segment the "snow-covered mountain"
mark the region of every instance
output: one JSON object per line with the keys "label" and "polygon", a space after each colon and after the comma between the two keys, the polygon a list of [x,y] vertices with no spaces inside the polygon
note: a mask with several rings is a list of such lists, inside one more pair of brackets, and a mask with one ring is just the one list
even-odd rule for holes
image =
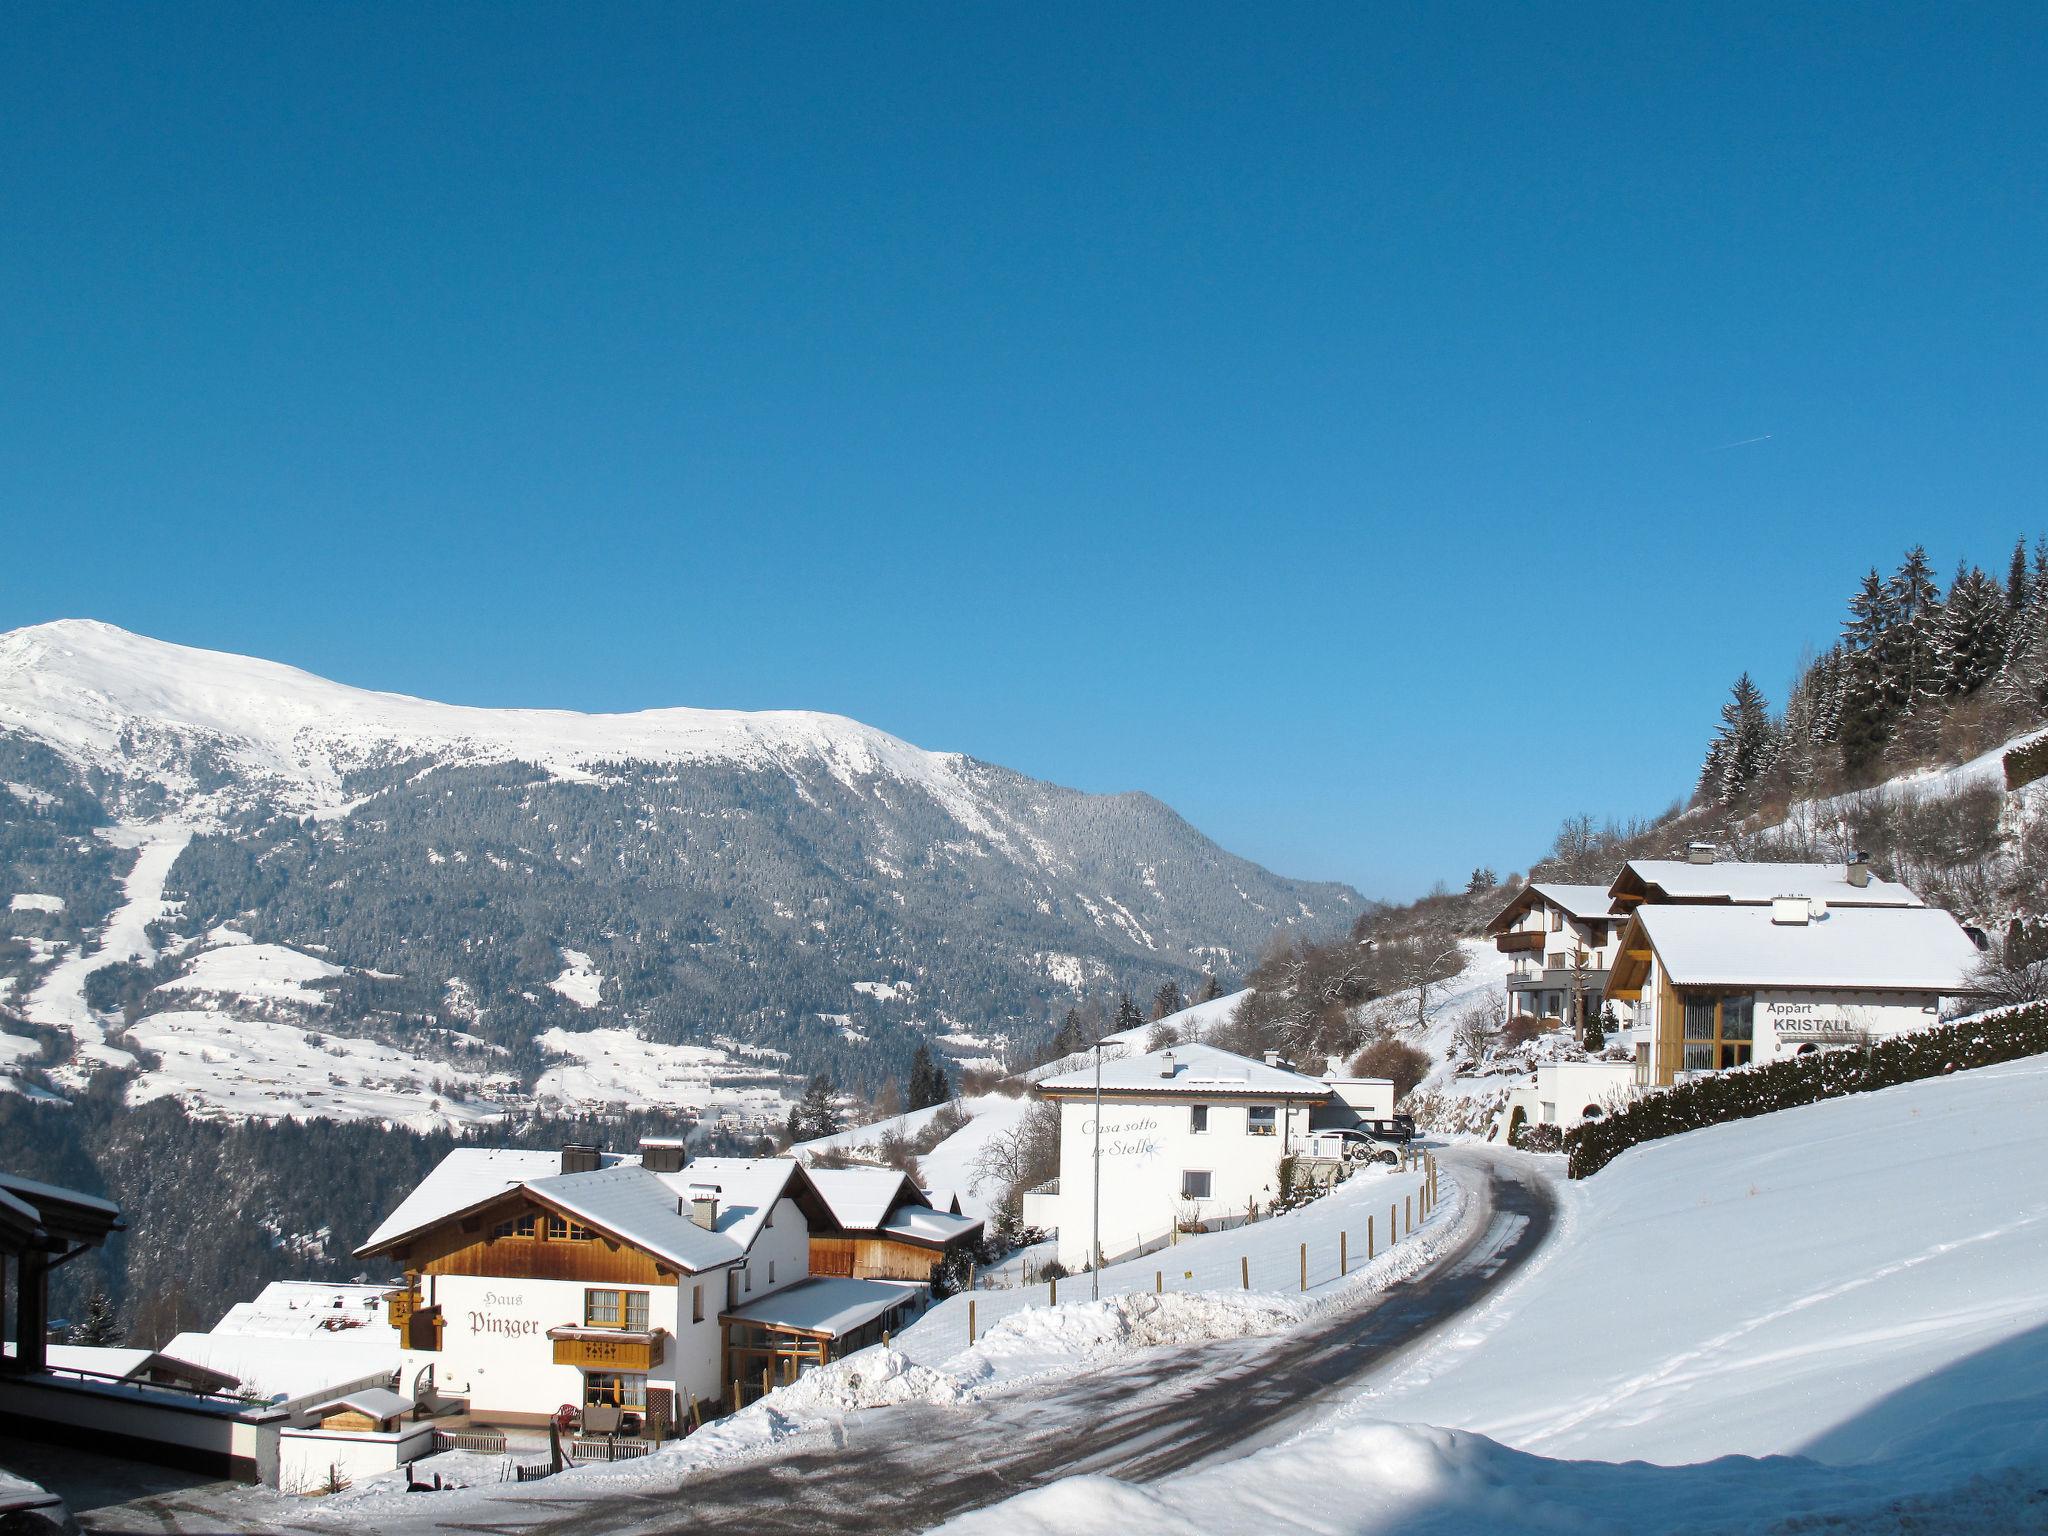
{"label": "snow-covered mountain", "polygon": [[529,1085],[569,1055],[624,1097],[634,1089],[610,1045],[565,1053],[563,1034],[624,1030],[593,1039],[739,1051],[795,1074],[823,1066],[851,1086],[895,1074],[918,1036],[964,1060],[992,1058],[1084,996],[1242,971],[1277,926],[1339,929],[1363,906],[1349,887],[1289,881],[1223,851],[1149,795],[1086,795],[959,754],[928,751],[842,716],[665,708],[622,715],[462,707],[346,687],[279,664],[163,643],[96,622],[66,621],[0,634],[0,811],[0,999],[79,1039],[91,1061],[122,1066],[121,1046],[99,1036],[122,1013],[136,1043],[164,1035],[136,1020],[191,1003],[172,983],[221,930],[321,959],[321,1027],[408,1046],[434,1028],[485,1041]]}

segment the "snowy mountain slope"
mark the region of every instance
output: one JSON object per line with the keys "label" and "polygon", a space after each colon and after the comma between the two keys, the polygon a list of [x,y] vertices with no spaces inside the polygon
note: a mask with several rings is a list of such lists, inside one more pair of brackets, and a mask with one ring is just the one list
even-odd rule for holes
{"label": "snowy mountain slope", "polygon": [[928,752],[854,721],[824,714],[665,709],[613,716],[461,707],[345,687],[278,664],[164,644],[96,623],[66,621],[0,635],[0,963],[0,984],[76,1042],[75,1076],[122,1059],[84,993],[172,957],[221,926],[335,966],[323,1028],[407,1048],[435,1029],[459,1029],[502,1051],[527,1089],[562,1055],[538,1044],[553,1031],[624,1030],[651,1047],[737,1045],[781,1052],[793,1077],[824,1069],[855,1090],[901,1076],[920,1037],[958,1061],[986,1061],[1041,1031],[1078,996],[1197,983],[1209,966],[1241,967],[1279,925],[1340,928],[1363,906],[1350,888],[1285,880],[1221,850],[1149,795],[1086,795],[954,753]]}
{"label": "snowy mountain slope", "polygon": [[1322,1533],[1495,1531],[2038,1530],[2048,1465],[2048,1300],[2038,1282],[2048,1244],[2048,1129],[2039,1112],[2048,1062],[2037,1058],[1738,1122],[1633,1149],[1589,1182],[1565,1186],[1566,1218],[1548,1251],[1489,1306],[1320,1426],[1282,1446],[1140,1489],[1094,1477],[1053,1486],[956,1523],[961,1532],[1117,1532],[1301,1530]]}

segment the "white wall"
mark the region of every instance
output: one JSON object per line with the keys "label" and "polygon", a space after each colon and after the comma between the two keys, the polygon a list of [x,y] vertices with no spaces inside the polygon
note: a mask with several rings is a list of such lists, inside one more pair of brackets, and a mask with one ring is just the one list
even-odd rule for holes
{"label": "white wall", "polygon": [[428,1454],[432,1448],[432,1424],[405,1424],[399,1431],[354,1433],[313,1428],[286,1428],[279,1437],[278,1488],[288,1494],[316,1494],[325,1491],[333,1467],[352,1484],[388,1472]]}
{"label": "white wall", "polygon": [[1764,1062],[1797,1055],[1804,1044],[1845,1044],[1863,1036],[1884,1039],[1938,1024],[1939,995],[1933,994],[1905,994],[1849,991],[1761,990],[1756,993],[1757,1059]]}
{"label": "white wall", "polygon": [[[1209,1101],[1207,1132],[1196,1134],[1190,1128],[1193,1099],[1104,1094],[1102,1115],[1101,1244],[1107,1260],[1170,1233],[1176,1220],[1241,1217],[1251,1201],[1265,1207],[1278,1192],[1278,1166],[1293,1138],[1306,1132],[1309,1105],[1260,1100],[1276,1107],[1276,1135],[1248,1135],[1246,1101]],[[1092,1099],[1062,1100],[1060,1193],[1058,1197],[1059,1261],[1072,1268],[1090,1260],[1095,1111]],[[1182,1201],[1182,1173],[1199,1169],[1211,1173],[1211,1197],[1203,1201]]]}

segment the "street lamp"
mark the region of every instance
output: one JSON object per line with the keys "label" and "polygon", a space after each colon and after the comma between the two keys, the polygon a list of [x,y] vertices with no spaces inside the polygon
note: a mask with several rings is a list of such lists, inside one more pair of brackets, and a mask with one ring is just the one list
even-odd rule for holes
{"label": "street lamp", "polygon": [[1094,1113],[1093,1180],[1091,1222],[1091,1300],[1099,1300],[1099,1272],[1101,1265],[1100,1226],[1100,1200],[1102,1088],[1101,1077],[1103,1040],[1099,1038],[1094,1044]]}

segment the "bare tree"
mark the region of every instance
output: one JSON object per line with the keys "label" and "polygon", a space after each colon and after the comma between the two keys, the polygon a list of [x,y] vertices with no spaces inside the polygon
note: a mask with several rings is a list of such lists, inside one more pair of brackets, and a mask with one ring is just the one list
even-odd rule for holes
{"label": "bare tree", "polygon": [[2048,1002],[2048,954],[2030,956],[2016,951],[2010,943],[1994,943],[1974,969],[1971,979],[1983,1002],[1993,1007]]}

